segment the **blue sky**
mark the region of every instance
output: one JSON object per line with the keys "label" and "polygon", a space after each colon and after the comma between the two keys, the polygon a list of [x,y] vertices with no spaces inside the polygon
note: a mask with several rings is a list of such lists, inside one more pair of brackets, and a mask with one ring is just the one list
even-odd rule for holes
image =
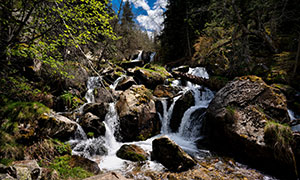
{"label": "blue sky", "polygon": [[[167,0],[122,0],[125,1],[130,1],[132,6],[133,13],[134,13],[136,17],[136,21],[141,27],[143,29],[150,33],[155,31],[159,33],[162,29],[163,28],[162,24],[164,19],[163,18],[163,12],[166,10]],[[112,0],[113,6],[113,7],[116,11],[119,7],[121,0]]]}

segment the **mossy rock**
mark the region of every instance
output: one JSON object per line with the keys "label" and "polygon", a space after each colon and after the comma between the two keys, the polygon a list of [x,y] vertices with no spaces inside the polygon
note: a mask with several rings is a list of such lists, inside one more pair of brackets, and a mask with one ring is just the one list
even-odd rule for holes
{"label": "mossy rock", "polygon": [[31,140],[35,137],[35,129],[38,128],[38,119],[45,113],[49,113],[50,109],[42,104],[41,103],[33,102],[13,102],[15,103],[11,103],[1,109],[0,114],[3,118],[1,121],[2,126],[1,124],[0,130],[4,132],[8,133],[13,136],[16,141]]}
{"label": "mossy rock", "polygon": [[72,157],[70,155],[66,155],[58,157],[55,159],[53,161],[48,167],[49,168],[57,171],[60,179],[72,179],[77,180],[82,179],[93,176],[94,175],[93,173],[83,169],[83,168],[77,166],[73,167],[70,166]]}
{"label": "mossy rock", "polygon": [[117,152],[117,156],[122,159],[124,159],[136,162],[139,161],[146,161],[147,159],[147,154],[143,149],[138,146],[134,145],[123,145]]}

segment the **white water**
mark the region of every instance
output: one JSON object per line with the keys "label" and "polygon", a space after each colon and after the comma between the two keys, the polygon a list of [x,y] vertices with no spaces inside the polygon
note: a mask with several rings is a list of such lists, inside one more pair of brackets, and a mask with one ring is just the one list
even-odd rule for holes
{"label": "white water", "polygon": [[120,82],[124,80],[125,77],[126,79],[126,75],[120,75],[122,76],[118,77],[112,85],[110,85],[110,89],[115,90],[117,86]]}
{"label": "white water", "polygon": [[[188,91],[192,91],[195,99],[195,105],[189,108],[184,115],[178,132],[172,134],[169,126],[174,107],[176,102],[182,95],[176,96],[173,100],[169,108],[167,106],[167,100],[163,99],[161,100],[163,107],[163,114],[159,114],[162,125],[161,134],[146,140],[147,141],[142,141],[127,143],[125,144],[135,144],[141,147],[149,154],[152,150],[152,141],[158,137],[165,135],[171,139],[187,152],[196,156],[201,153],[195,143],[197,136],[202,124],[201,120],[201,116],[193,118],[192,114],[199,109],[207,107],[213,96],[213,93],[208,89],[197,86],[187,82],[188,86],[184,88],[184,93]],[[102,150],[103,144],[107,149],[109,154],[102,156],[100,161],[99,166],[103,171],[127,171],[131,169],[133,163],[119,158],[116,155],[117,150],[124,144],[116,141],[114,134],[118,131],[119,123],[118,115],[117,114],[114,103],[109,103],[109,110],[105,118],[104,125],[105,123],[106,132],[105,137],[94,138],[88,139],[81,127],[78,130],[81,137],[79,137],[74,140],[68,141],[75,146],[73,149],[73,154],[77,154],[94,160],[98,160],[97,153]],[[93,92],[95,88],[101,86],[98,77],[90,77],[87,85],[88,89],[86,96],[88,103],[93,103],[94,99]],[[164,169],[162,165],[155,162],[149,161],[142,167],[145,169],[149,169],[158,171]],[[204,68],[197,68],[193,69],[191,67],[189,73],[208,79],[208,75]],[[115,81],[110,87],[114,90],[118,84],[124,77],[122,76]],[[176,80],[177,82],[172,84],[177,86],[181,84],[180,81]],[[141,51],[137,60],[141,57]]]}
{"label": "white water", "polygon": [[142,56],[143,50],[140,50],[137,58],[131,61],[134,62],[142,60]]}
{"label": "white water", "polygon": [[149,60],[150,63],[154,61],[154,58],[156,54],[156,52],[152,52],[150,56],[150,62]]}
{"label": "white water", "polygon": [[94,96],[93,93],[95,88],[97,88],[101,87],[101,81],[100,83],[101,77],[89,77],[88,80],[87,85],[87,89],[88,89],[85,95],[85,99],[86,99],[88,104],[89,103],[95,102]]}

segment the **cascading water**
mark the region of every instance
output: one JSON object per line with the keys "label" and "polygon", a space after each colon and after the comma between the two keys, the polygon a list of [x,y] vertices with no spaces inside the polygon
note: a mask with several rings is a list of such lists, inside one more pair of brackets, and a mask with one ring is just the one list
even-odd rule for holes
{"label": "cascading water", "polygon": [[161,121],[162,126],[161,129],[161,134],[165,134],[170,133],[170,126],[169,128],[171,116],[173,112],[174,107],[176,102],[181,96],[182,95],[178,96],[174,98],[172,103],[169,109],[167,109],[167,101],[166,99],[162,99],[161,101],[163,108],[163,115],[159,114],[161,113],[158,114]]}
{"label": "cascading water", "polygon": [[118,77],[112,85],[110,85],[110,89],[115,90],[118,84],[123,80],[125,80],[123,79],[127,76],[125,75],[121,75],[123,76]]}
{"label": "cascading water", "polygon": [[150,63],[154,61],[154,58],[156,54],[156,52],[152,52],[150,56],[150,62],[149,60]]}
{"label": "cascading water", "polygon": [[137,61],[138,61],[142,60],[142,56],[143,50],[140,50],[137,58],[133,60],[132,61],[132,62]]}

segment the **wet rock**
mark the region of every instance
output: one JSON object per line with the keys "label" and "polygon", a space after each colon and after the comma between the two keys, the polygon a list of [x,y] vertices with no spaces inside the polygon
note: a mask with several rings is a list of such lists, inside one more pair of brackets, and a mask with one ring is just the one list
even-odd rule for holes
{"label": "wet rock", "polygon": [[172,171],[178,172],[185,171],[191,168],[197,164],[195,160],[192,158],[186,153],[176,144],[172,140],[165,136],[153,140],[152,145],[153,150],[152,154],[153,158],[162,164],[167,168]]}
{"label": "wet rock", "polygon": [[100,175],[94,176],[84,179],[85,180],[132,180],[134,179],[130,179],[126,178],[119,173],[113,172],[107,172],[109,173],[105,173]]}
{"label": "wet rock", "polygon": [[127,142],[130,141],[146,139],[159,133],[160,129],[160,121],[157,115],[154,101],[152,99],[152,94],[145,86],[141,85],[132,85],[131,88],[123,92],[120,97],[116,104],[116,108],[119,116],[120,122],[120,140]]}
{"label": "wet rock", "polygon": [[91,172],[95,174],[96,174],[100,173],[100,169],[97,163],[86,158],[75,155],[72,155],[70,161],[70,167],[72,168],[76,167],[80,167],[86,170],[87,171]]}
{"label": "wet rock", "polygon": [[137,161],[143,161],[147,160],[147,156],[148,156],[146,152],[140,147],[132,144],[133,145],[123,145],[117,152],[117,156],[122,159],[128,160],[136,162]]}
{"label": "wet rock", "polygon": [[170,127],[172,131],[173,132],[177,132],[179,127],[180,127],[181,121],[182,118],[186,110],[195,104],[194,98],[192,93],[193,92],[189,91],[184,94],[177,100],[173,110],[173,113],[170,120]]}
{"label": "wet rock", "polygon": [[100,103],[100,104],[113,102],[113,100],[112,93],[108,90],[102,87],[94,89],[94,93],[95,101],[96,103]]}
{"label": "wet rock", "polygon": [[[236,79],[230,82],[217,93],[207,109],[207,115],[206,122],[209,128],[209,134],[211,145],[217,149],[234,154],[237,158],[242,158],[258,167],[264,168],[269,171],[286,173],[290,174],[294,174],[293,168],[294,166],[293,160],[287,160],[282,156],[275,155],[281,153],[279,152],[285,149],[277,148],[271,142],[266,140],[266,132],[268,127],[273,129],[281,135],[281,129],[285,131],[280,123],[285,123],[289,121],[285,96],[277,89],[267,85],[261,78],[254,76],[244,76]],[[286,149],[291,145],[282,145]],[[287,157],[292,156],[288,151]],[[271,122],[278,122],[272,126]],[[286,138],[284,134],[282,138]],[[273,170],[275,169],[281,170],[279,171]]]}
{"label": "wet rock", "polygon": [[180,88],[166,85],[157,85],[155,89],[153,95],[157,97],[165,97],[172,98],[176,96],[181,89]]}
{"label": "wet rock", "polygon": [[103,122],[103,118],[102,120],[97,116],[93,115],[93,114],[89,112],[85,114],[80,119],[80,123],[79,123],[82,127],[84,131],[88,133],[91,132],[93,133],[94,137],[103,136],[104,136],[106,131],[105,126]]}
{"label": "wet rock", "polygon": [[133,85],[136,85],[137,84],[133,78],[134,77],[128,76],[127,76],[121,81],[120,81],[116,88],[116,90],[120,90],[124,91],[129,88]]}
{"label": "wet rock", "polygon": [[89,112],[95,115],[100,118],[101,121],[104,121],[105,119],[105,117],[108,111],[108,104],[104,103],[88,103],[90,104],[86,104],[83,109],[84,114]]}

